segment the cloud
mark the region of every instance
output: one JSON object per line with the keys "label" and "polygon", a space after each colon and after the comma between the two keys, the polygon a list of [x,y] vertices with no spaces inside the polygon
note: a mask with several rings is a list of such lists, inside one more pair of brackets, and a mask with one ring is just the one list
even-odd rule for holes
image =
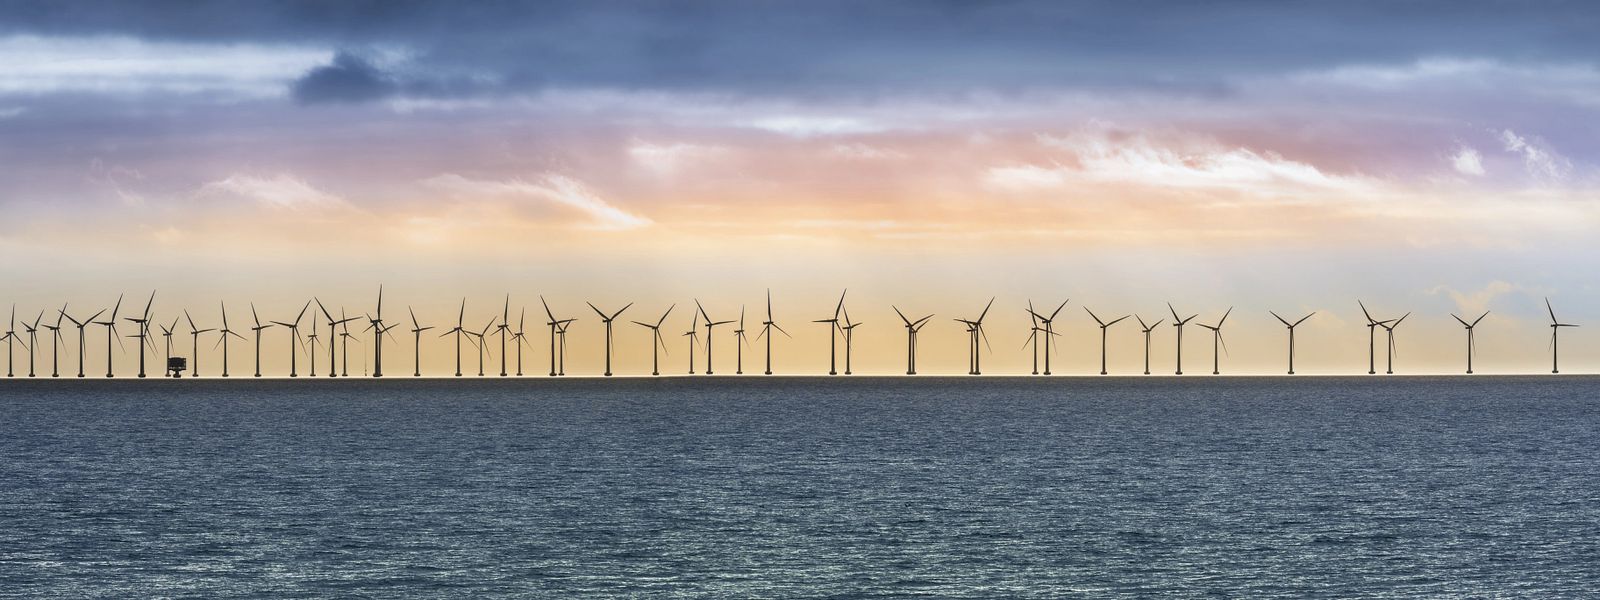
{"label": "cloud", "polygon": [[1538,179],[1552,181],[1563,180],[1571,168],[1571,161],[1552,151],[1535,141],[1531,141],[1509,129],[1500,132],[1500,138],[1504,145],[1504,149],[1508,152],[1520,155],[1523,159],[1528,173]]}
{"label": "cloud", "polygon": [[502,180],[483,180],[467,178],[457,174],[447,173],[427,179],[423,184],[459,197],[471,197],[476,200],[487,198],[535,199],[554,203],[578,210],[593,220],[596,227],[617,230],[638,228],[651,224],[651,220],[627,212],[607,202],[576,180],[560,175],[545,175],[534,181],[518,179]]}
{"label": "cloud", "polygon": [[634,140],[627,150],[630,157],[638,164],[660,174],[670,174],[690,165],[717,158],[729,153],[726,147],[693,144],[689,143],[655,144]]}
{"label": "cloud", "polygon": [[293,98],[302,104],[363,102],[384,98],[398,91],[399,86],[367,60],[347,52],[340,52],[333,59],[331,64],[315,67],[294,82],[291,87]]}
{"label": "cloud", "polygon": [[349,207],[348,203],[342,198],[315,188],[301,179],[285,174],[280,174],[270,178],[242,175],[234,175],[222,180],[204,184],[199,191],[200,196],[225,197],[244,199],[272,208],[299,211]]}
{"label": "cloud", "polygon": [[1471,319],[1489,309],[1488,305],[1496,297],[1515,292],[1535,293],[1536,291],[1524,286],[1504,281],[1497,280],[1489,283],[1482,289],[1464,292],[1442,285],[1433,287],[1427,291],[1431,296],[1443,293],[1449,296],[1454,302],[1464,318]]}
{"label": "cloud", "polygon": [[1208,138],[1189,135],[1177,135],[1159,139],[1142,133],[1120,134],[1101,124],[1064,136],[1039,135],[1039,142],[1049,148],[1066,153],[1050,166],[1025,165],[990,168],[985,175],[986,182],[1001,189],[1030,189],[1059,187],[1079,183],[1125,184],[1156,188],[1202,190],[1229,190],[1265,196],[1288,196],[1312,191],[1352,193],[1372,190],[1374,183],[1362,177],[1329,174],[1308,163],[1289,160],[1277,154],[1236,147],[1226,147]]}
{"label": "cloud", "polygon": [[858,142],[836,144],[831,147],[829,151],[831,155],[842,158],[856,160],[880,160],[903,159],[907,157],[905,153],[891,149],[877,147]]}
{"label": "cloud", "polygon": [[100,93],[113,94],[160,92],[222,94],[247,97],[282,96],[285,84],[307,69],[328,60],[330,51],[310,47],[280,44],[166,42],[107,36],[57,37],[16,35],[0,37],[0,80],[0,94]]}
{"label": "cloud", "polygon": [[1463,145],[1451,158],[1452,167],[1459,173],[1472,176],[1482,176],[1486,174],[1482,162],[1482,157],[1478,151],[1470,147]]}
{"label": "cloud", "polygon": [[797,138],[807,138],[827,136],[873,133],[885,130],[888,126],[860,117],[834,116],[810,116],[791,115],[756,118],[749,123],[751,127]]}

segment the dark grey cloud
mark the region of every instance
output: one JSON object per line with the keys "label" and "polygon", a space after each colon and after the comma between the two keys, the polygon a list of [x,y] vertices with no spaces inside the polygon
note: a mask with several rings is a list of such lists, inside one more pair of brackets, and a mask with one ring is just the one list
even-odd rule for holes
{"label": "dark grey cloud", "polygon": [[1600,9],[1591,3],[1554,1],[1531,5],[1494,0],[1371,2],[960,1],[914,0],[756,2],[729,0],[691,2],[493,1],[464,3],[409,0],[286,1],[270,2],[237,0],[86,2],[0,2],[0,32],[43,34],[121,34],[160,41],[311,43],[340,48],[404,48],[410,58],[405,73],[380,74],[368,65],[331,65],[306,74],[294,91],[304,101],[376,99],[395,87],[421,95],[470,95],[568,86],[719,91],[755,94],[877,94],[884,91],[1020,90],[1058,87],[1146,89],[1179,94],[1213,94],[1230,77],[1360,62],[1404,62],[1427,56],[1487,56],[1518,60],[1592,60],[1599,49]]}
{"label": "dark grey cloud", "polygon": [[336,102],[359,102],[379,99],[390,95],[398,89],[397,84],[366,60],[349,52],[340,52],[334,58],[332,64],[315,68],[292,84],[291,91],[296,101],[306,104]]}

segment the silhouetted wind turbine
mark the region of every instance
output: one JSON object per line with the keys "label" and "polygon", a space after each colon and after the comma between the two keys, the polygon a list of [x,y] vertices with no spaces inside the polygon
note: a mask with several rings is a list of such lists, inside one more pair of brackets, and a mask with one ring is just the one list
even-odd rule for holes
{"label": "silhouetted wind turbine", "polygon": [[523,359],[522,350],[525,345],[531,350],[531,345],[526,339],[524,330],[525,326],[525,307],[522,307],[519,312],[519,326],[512,336],[517,355],[516,364],[516,376],[520,377],[524,375],[522,365]]}
{"label": "silhouetted wind turbine", "polygon": [[1177,333],[1176,338],[1176,366],[1175,375],[1182,375],[1182,358],[1183,329],[1184,325],[1197,316],[1197,314],[1186,318],[1180,318],[1172,306],[1169,301],[1169,310],[1174,318],[1174,323],[1172,324],[1176,329]]}
{"label": "silhouetted wind turbine", "polygon": [[191,377],[200,377],[198,346],[198,338],[200,334],[216,330],[213,328],[199,329],[186,309],[184,309],[184,315],[191,328],[192,344],[192,358],[193,364],[191,370]]}
{"label": "silhouetted wind turbine", "polygon": [[356,319],[356,317],[349,317],[347,318],[343,308],[341,308],[341,324],[339,336],[341,340],[340,361],[340,377],[348,377],[348,345],[352,342],[360,344],[359,338],[349,332],[348,323]]}
{"label": "silhouetted wind turbine", "polygon": [[[550,347],[551,366],[549,376],[558,376],[558,355],[560,358],[560,374],[564,375],[564,352],[565,346],[564,337],[567,326],[577,319],[558,320],[541,294],[540,298],[549,319],[547,324],[550,328]],[[558,351],[558,336],[562,337],[560,347]]]}
{"label": "silhouetted wind turbine", "polygon": [[43,311],[42,309],[39,315],[33,324],[23,323],[25,331],[28,335],[29,340],[26,344],[29,352],[29,363],[28,378],[35,378],[36,335],[40,320],[42,319]]}
{"label": "silhouetted wind turbine", "polygon": [[981,338],[984,347],[989,347],[988,340],[982,326],[982,322],[995,299],[993,297],[976,320],[955,319],[955,321],[965,324],[968,328],[968,332],[970,336],[969,375],[981,375],[981,355],[979,343]]}
{"label": "silhouetted wind turbine", "polygon": [[115,339],[119,347],[123,347],[120,339],[117,335],[116,323],[116,319],[123,296],[119,294],[119,297],[110,316],[107,321],[95,321],[95,324],[101,325],[107,327],[107,372],[106,377],[110,378],[114,377],[113,358],[111,351],[112,340]]}
{"label": "silhouetted wind turbine", "polygon": [[916,375],[916,359],[917,335],[923,325],[935,315],[929,315],[914,321],[910,320],[896,307],[892,305],[892,307],[904,323],[907,330],[908,342],[908,366],[907,375]]}
{"label": "silhouetted wind turbine", "polygon": [[853,330],[862,324],[858,322],[851,322],[848,314],[848,310],[844,310],[844,315],[845,325],[840,327],[845,341],[846,350],[845,365],[845,375],[852,375],[851,365]]}
{"label": "silhouetted wind turbine", "polygon": [[1367,321],[1367,326],[1369,330],[1369,375],[1375,374],[1375,329],[1381,326],[1385,326],[1389,321],[1378,321],[1373,318],[1360,300],[1358,300],[1358,306],[1360,306]]}
{"label": "silhouetted wind turbine", "polygon": [[313,313],[312,324],[312,332],[306,336],[306,344],[308,359],[308,376],[312,377],[316,376],[315,370],[316,360],[317,341],[319,337],[318,330],[318,324]]}
{"label": "silhouetted wind turbine", "polygon": [[222,318],[223,327],[219,331],[219,340],[218,344],[221,345],[223,352],[223,364],[222,377],[229,377],[229,365],[228,336],[232,336],[242,340],[246,339],[232,330],[228,323],[225,305],[225,302],[219,302]]}
{"label": "silhouetted wind turbine", "polygon": [[689,374],[695,374],[694,357],[694,351],[697,345],[698,333],[698,313],[691,313],[691,329],[683,335],[689,338],[689,342],[690,348],[688,353],[689,359]]}
{"label": "silhouetted wind turbine", "polygon": [[480,332],[465,332],[477,339],[479,369],[478,376],[481,377],[485,376],[484,366],[485,364],[485,356],[488,352],[487,341],[486,337],[489,331],[494,325],[494,321],[492,317]]}
{"label": "silhouetted wind turbine", "polygon": [[125,320],[138,324],[139,329],[137,334],[128,337],[139,338],[139,368],[137,377],[146,378],[145,356],[144,351],[146,344],[150,344],[153,351],[153,343],[149,339],[149,332],[150,311],[155,293],[154,290],[140,318],[125,318]]}
{"label": "silhouetted wind turbine", "polygon": [[1144,338],[1144,375],[1150,375],[1150,364],[1151,332],[1165,320],[1159,319],[1153,323],[1147,325],[1140,317],[1136,316],[1136,320],[1139,322]]}
{"label": "silhouetted wind turbine", "polygon": [[62,308],[58,312],[58,317],[54,325],[45,325],[43,326],[51,331],[50,335],[52,339],[52,369],[51,378],[59,378],[59,344],[62,339],[61,329],[62,321],[65,316],[66,303]]}
{"label": "silhouetted wind turbine", "polygon": [[655,325],[637,321],[631,322],[651,330],[652,338],[652,376],[659,376],[659,355],[658,350],[662,352],[668,351],[659,329],[675,307],[675,303],[666,310]]}
{"label": "silhouetted wind turbine", "polygon": [[255,351],[255,368],[254,377],[261,377],[261,331],[272,326],[270,322],[264,325],[260,322],[258,314],[252,302],[251,305],[253,319],[256,324],[251,328],[254,333]]}
{"label": "silhouetted wind turbine", "polygon": [[3,338],[7,343],[8,366],[7,377],[14,377],[13,362],[13,343],[17,341],[14,329],[15,325],[15,305],[13,304],[8,328]]}
{"label": "silhouetted wind turbine", "polygon": [[499,376],[504,377],[508,376],[507,369],[507,358],[506,345],[507,339],[510,334],[509,321],[509,294],[506,295],[501,324],[496,328],[501,338],[501,367]]}
{"label": "silhouetted wind turbine", "polygon": [[92,316],[80,322],[69,315],[63,309],[62,314],[75,325],[78,331],[78,370],[77,377],[81,378],[85,376],[85,367],[84,362],[86,350],[86,335],[85,328],[106,311],[102,310]]}
{"label": "silhouetted wind turbine", "polygon": [[1043,327],[1045,335],[1046,341],[1044,348],[1044,368],[1043,375],[1051,375],[1051,353],[1054,340],[1059,334],[1053,331],[1053,321],[1059,313],[1070,302],[1070,298],[1062,302],[1048,317],[1033,312],[1030,304],[1029,312]]}
{"label": "silhouetted wind turbine", "polygon": [[[175,318],[171,326],[160,326],[163,333],[164,343],[164,360],[163,365],[170,365],[172,356],[172,337],[176,329],[179,319]],[[169,370],[163,372],[164,377],[172,376],[175,373]]]}
{"label": "silhouetted wind turbine", "polygon": [[[458,316],[458,322],[456,326],[443,333],[439,337],[455,335],[455,361],[456,365],[455,376],[462,377],[461,364],[461,348],[460,343],[463,335],[468,335],[472,333],[464,329],[464,316],[465,298],[463,298]],[[420,340],[420,333],[418,337]]]}
{"label": "silhouetted wind turbine", "polygon": [[1462,324],[1465,329],[1467,336],[1467,344],[1466,355],[1467,361],[1466,374],[1473,374],[1473,360],[1475,352],[1475,326],[1490,312],[1486,310],[1483,314],[1469,323],[1460,317],[1452,313],[1452,317]]}
{"label": "silhouetted wind turbine", "polygon": [[725,324],[733,323],[733,320],[719,321],[713,322],[700,304],[697,299],[695,301],[698,309],[705,322],[707,330],[707,336],[705,340],[705,347],[707,351],[706,369],[705,375],[713,375],[713,330],[715,326]]}
{"label": "silhouetted wind turbine", "polygon": [[1094,313],[1085,306],[1085,311],[1096,321],[1099,326],[1101,331],[1102,343],[1101,354],[1102,364],[1101,375],[1107,375],[1107,331],[1109,327],[1127,318],[1128,314],[1112,320],[1108,322],[1102,320]]}
{"label": "silhouetted wind turbine", "polygon": [[1391,323],[1383,322],[1379,324],[1386,330],[1388,341],[1388,364],[1386,374],[1393,374],[1392,366],[1394,357],[1397,352],[1394,334],[1394,330],[1411,314],[1408,312],[1400,318],[1395,320]]}
{"label": "silhouetted wind turbine", "polygon": [[738,328],[734,331],[736,350],[736,374],[742,374],[742,348],[749,345],[746,337],[745,322],[745,306],[741,305],[740,317],[738,320]]}
{"label": "silhouetted wind turbine", "polygon": [[557,333],[559,338],[560,358],[558,365],[558,376],[565,376],[565,352],[567,348],[566,338],[570,325],[577,319],[568,319],[560,321]]}
{"label": "silhouetted wind turbine", "polygon": [[1031,300],[1029,300],[1027,311],[1030,317],[1030,334],[1025,341],[1023,347],[1025,348],[1032,343],[1032,375],[1039,375],[1038,365],[1039,359],[1038,345],[1039,347],[1039,334],[1044,331],[1040,326],[1038,314],[1034,312]]}
{"label": "silhouetted wind turbine", "polygon": [[1220,375],[1220,357],[1218,351],[1220,346],[1221,351],[1226,351],[1226,346],[1221,331],[1223,325],[1226,319],[1231,313],[1231,306],[1213,327],[1213,325],[1199,324],[1202,327],[1213,331],[1213,346],[1214,366],[1213,375]]}
{"label": "silhouetted wind turbine", "polygon": [[[421,333],[434,328],[432,326],[424,327],[419,324],[412,309],[408,305],[408,312],[413,323],[413,328],[411,331],[414,335],[414,377],[420,377],[420,345]],[[520,349],[519,351],[519,376],[520,374]],[[458,353],[458,372],[459,370],[459,351]],[[464,310],[464,298],[463,300],[463,312]]]}
{"label": "silhouetted wind turbine", "polygon": [[599,317],[604,325],[604,350],[605,354],[604,361],[604,376],[608,377],[612,376],[611,363],[612,359],[613,325],[613,321],[631,306],[631,302],[626,305],[614,313],[608,315],[599,309],[591,302],[586,302]]}
{"label": "silhouetted wind turbine", "polygon": [[298,345],[303,345],[304,343],[298,331],[298,326],[312,301],[308,301],[297,316],[293,323],[288,323],[277,321],[272,321],[273,324],[286,327],[290,330],[291,368],[289,375],[291,377],[297,377],[297,363]]}
{"label": "silhouetted wind turbine", "polygon": [[1295,328],[1315,314],[1315,311],[1291,323],[1271,310],[1268,312],[1288,328],[1289,337],[1288,369],[1287,374],[1291,375],[1295,374],[1294,368],[1295,346]]}
{"label": "silhouetted wind turbine", "polygon": [[1547,309],[1551,318],[1551,323],[1550,325],[1552,333],[1550,347],[1552,354],[1552,373],[1559,373],[1558,353],[1559,349],[1558,344],[1558,332],[1561,327],[1579,327],[1575,324],[1567,324],[1559,322],[1555,316],[1552,308],[1547,298],[1545,298]]}
{"label": "silhouetted wind turbine", "polygon": [[[337,350],[338,344],[336,340],[336,328],[342,325],[348,330],[347,323],[356,320],[358,317],[345,317],[342,310],[340,319],[335,319],[320,301],[320,299],[314,298],[320,310],[324,315],[329,325],[328,343],[329,357],[328,377],[339,377],[336,360],[338,355]],[[309,358],[313,363],[313,373],[315,356]],[[348,337],[343,341],[348,345]]]}
{"label": "silhouetted wind turbine", "polygon": [[382,304],[383,286],[380,285],[376,305],[375,316],[369,316],[369,328],[374,332],[374,349],[373,378],[383,377],[382,368],[382,353],[383,337],[392,326],[385,328],[382,315]]}
{"label": "silhouetted wind turbine", "polygon": [[846,289],[842,294],[834,312],[832,318],[812,321],[815,323],[822,323],[827,324],[830,330],[830,368],[829,375],[837,375],[836,364],[836,335],[839,328],[839,320],[841,313],[844,300],[848,290]]}
{"label": "silhouetted wind turbine", "polygon": [[762,331],[758,334],[758,341],[766,335],[765,375],[772,375],[772,335],[771,331],[775,329],[783,334],[787,337],[792,337],[773,320],[770,288],[767,291],[767,305],[766,320],[762,322],[763,327]]}

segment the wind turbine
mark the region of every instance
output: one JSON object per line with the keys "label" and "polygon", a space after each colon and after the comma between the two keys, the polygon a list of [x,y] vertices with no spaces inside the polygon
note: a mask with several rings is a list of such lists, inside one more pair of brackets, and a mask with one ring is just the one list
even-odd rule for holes
{"label": "wind turbine", "polygon": [[509,321],[509,294],[506,295],[501,324],[496,328],[501,338],[501,367],[499,376],[503,377],[507,377],[507,360],[506,345],[507,339],[510,334]]}
{"label": "wind turbine", "polygon": [[1169,301],[1169,309],[1174,319],[1173,325],[1176,329],[1177,333],[1176,338],[1176,375],[1182,375],[1182,362],[1181,358],[1182,354],[1183,330],[1184,325],[1194,318],[1199,315],[1192,315],[1186,318],[1180,318],[1172,306]]}
{"label": "wind turbine", "polygon": [[479,368],[478,376],[481,377],[485,376],[484,368],[485,362],[485,356],[488,352],[486,336],[495,323],[492,317],[490,320],[480,332],[465,332],[478,339],[477,343]]}
{"label": "wind turbine", "polygon": [[762,331],[758,334],[758,341],[766,335],[766,351],[765,364],[766,362],[765,375],[772,375],[772,335],[771,331],[775,329],[783,334],[787,337],[793,338],[774,321],[772,314],[771,295],[769,288],[767,291],[767,307],[766,320],[762,322],[763,327]]}
{"label": "wind turbine", "polygon": [[[463,336],[471,333],[464,329],[464,316],[465,298],[463,298],[458,316],[458,322],[456,326],[445,332],[438,337],[443,337],[455,335],[455,360],[456,364],[455,377],[462,377],[461,364],[461,349],[460,342]],[[420,332],[416,335],[420,341]]]}
{"label": "wind turbine", "polygon": [[348,323],[355,320],[355,317],[346,317],[343,307],[341,310],[341,324],[339,336],[342,340],[340,354],[340,377],[348,377],[348,345],[353,341],[359,344],[359,338],[349,332]]}
{"label": "wind turbine", "polygon": [[139,328],[138,333],[129,337],[137,338],[140,340],[139,347],[139,370],[137,376],[140,378],[146,378],[145,358],[144,349],[146,344],[150,344],[153,351],[153,342],[149,341],[149,331],[150,311],[155,293],[153,290],[150,298],[147,302],[145,309],[140,318],[125,318],[125,320],[138,324]]}
{"label": "wind turbine", "polygon": [[43,313],[42,309],[32,326],[25,322],[23,324],[25,331],[28,335],[29,340],[26,345],[29,352],[29,365],[28,378],[35,377],[36,335],[40,319],[41,321]]}
{"label": "wind turbine", "polygon": [[1112,320],[1108,322],[1102,320],[1094,313],[1086,307],[1084,307],[1086,312],[1096,321],[1100,328],[1102,340],[1102,353],[1101,351],[1102,364],[1101,375],[1107,375],[1107,331],[1109,327],[1127,318],[1130,315],[1125,315]]}
{"label": "wind turbine", "polygon": [[979,344],[981,338],[984,347],[988,347],[988,340],[982,326],[982,322],[995,299],[993,297],[976,320],[955,319],[955,321],[965,324],[968,328],[968,332],[970,336],[969,348],[970,352],[969,365],[969,375],[981,375],[981,356]]}
{"label": "wind turbine", "polygon": [[312,377],[316,376],[315,370],[316,360],[317,340],[319,336],[318,331],[318,324],[313,313],[312,324],[313,329],[310,334],[306,336],[306,344],[308,359],[309,371],[308,376]]}
{"label": "wind turbine", "polygon": [[1043,375],[1051,375],[1051,352],[1055,337],[1059,335],[1053,331],[1053,321],[1059,313],[1071,300],[1067,298],[1047,317],[1032,311],[1031,302],[1029,312],[1043,327],[1046,340],[1044,348],[1044,368]]}
{"label": "wind turbine", "polygon": [[[414,377],[420,377],[420,346],[421,332],[435,328],[431,326],[427,327],[420,326],[416,318],[413,310],[408,305],[408,311],[413,322],[413,328],[411,331],[414,335]],[[519,352],[519,376],[520,374],[520,350]],[[458,353],[458,372],[459,370],[459,351]],[[463,300],[463,312],[464,310],[464,298]]]}
{"label": "wind turbine", "polygon": [[391,327],[384,327],[382,315],[382,302],[383,286],[380,285],[376,305],[375,316],[369,316],[369,328],[374,334],[374,352],[373,377],[377,378],[382,377],[382,352],[383,336]]}
{"label": "wind turbine", "polygon": [[570,325],[577,319],[567,319],[560,322],[557,332],[559,337],[560,359],[558,366],[558,376],[565,376],[565,352],[567,348],[566,337]]}
{"label": "wind turbine", "polygon": [[59,378],[59,344],[62,339],[61,329],[63,317],[65,317],[67,305],[65,303],[62,308],[58,312],[58,317],[54,325],[45,325],[43,326],[51,331],[52,345],[52,371],[51,378]]}
{"label": "wind turbine", "polygon": [[836,364],[836,334],[839,327],[839,320],[841,313],[844,300],[848,290],[846,289],[842,294],[831,319],[813,320],[814,323],[823,323],[827,324],[830,330],[830,368],[829,375],[837,375]]}
{"label": "wind turbine", "polygon": [[277,321],[272,321],[273,324],[286,327],[290,330],[291,368],[289,375],[292,378],[297,376],[297,345],[304,345],[298,330],[298,326],[312,301],[308,301],[297,316],[293,323],[288,323]]}
{"label": "wind turbine", "polygon": [[1231,306],[1213,327],[1213,325],[1199,324],[1202,327],[1213,331],[1213,346],[1214,366],[1213,375],[1220,375],[1220,357],[1218,353],[1219,345],[1223,351],[1226,351],[1226,346],[1221,333],[1222,327],[1226,319],[1231,313]]}
{"label": "wind turbine", "polygon": [[929,315],[914,321],[909,319],[896,307],[892,305],[892,307],[904,323],[907,330],[908,342],[908,366],[907,375],[915,375],[917,370],[915,368],[916,362],[917,335],[923,325],[935,315]]}
{"label": "wind turbine", "polygon": [[712,354],[713,328],[718,325],[732,323],[735,321],[731,320],[713,322],[700,304],[697,299],[695,301],[700,314],[704,319],[707,330],[707,336],[705,342],[705,347],[707,351],[706,370],[705,375],[713,375],[713,356]]}
{"label": "wind turbine", "polygon": [[[550,356],[551,364],[549,376],[558,376],[557,358],[559,353],[561,359],[561,373],[564,374],[564,337],[567,326],[576,319],[557,320],[545,299],[541,294],[540,299],[549,319],[547,324],[550,328]],[[558,335],[562,337],[560,349],[558,351]]]}
{"label": "wind turbine", "polygon": [[1288,369],[1287,374],[1291,375],[1295,374],[1294,368],[1295,346],[1295,328],[1315,314],[1315,311],[1291,323],[1271,310],[1268,313],[1272,315],[1284,325],[1288,328],[1289,338],[1289,346]]}
{"label": "wind turbine", "polygon": [[1367,321],[1367,326],[1369,330],[1369,375],[1375,374],[1375,328],[1382,326],[1386,326],[1389,320],[1382,321],[1374,320],[1368,311],[1359,299],[1357,304],[1360,306]]}
{"label": "wind turbine", "polygon": [[652,376],[659,376],[659,351],[663,352],[668,350],[661,335],[660,328],[667,317],[675,307],[674,303],[660,318],[655,325],[637,321],[631,321],[640,326],[650,329],[652,333]]}
{"label": "wind turbine", "polygon": [[64,307],[61,314],[75,325],[78,331],[78,370],[77,377],[81,378],[85,377],[84,366],[84,362],[86,347],[86,335],[85,328],[103,313],[103,309],[92,316],[80,322],[64,312]]}
{"label": "wind turbine", "polygon": [[690,348],[688,353],[689,359],[689,374],[695,374],[694,359],[694,351],[697,345],[698,327],[698,315],[692,312],[691,317],[691,329],[683,335],[689,338],[689,342]]}
{"label": "wind turbine", "polygon": [[1552,352],[1552,373],[1559,373],[1558,354],[1558,332],[1561,327],[1579,327],[1575,324],[1567,324],[1559,322],[1555,316],[1552,308],[1547,298],[1545,298],[1546,305],[1552,321],[1550,325],[1552,333],[1550,348]]}
{"label": "wind turbine", "polygon": [[613,330],[613,321],[630,307],[633,303],[629,303],[614,313],[608,315],[599,309],[591,302],[586,302],[599,317],[604,325],[604,350],[605,354],[604,361],[605,367],[604,372],[604,376],[608,377],[612,376],[611,364],[612,354]]}
{"label": "wind turbine", "polygon": [[1044,331],[1040,326],[1038,316],[1033,310],[1032,302],[1029,299],[1027,311],[1030,317],[1030,334],[1023,344],[1024,349],[1031,343],[1032,345],[1032,375],[1039,375],[1038,365],[1039,359],[1038,345],[1039,347],[1039,334]]}
{"label": "wind turbine", "polygon": [[261,331],[272,326],[270,322],[263,326],[260,320],[252,301],[251,306],[253,319],[256,324],[251,328],[254,333],[255,349],[255,370],[254,377],[261,377]]}
{"label": "wind turbine", "polygon": [[5,333],[3,338],[7,343],[8,368],[7,377],[14,377],[12,354],[13,342],[17,341],[14,329],[15,327],[15,306],[13,303],[8,329]]}
{"label": "wind turbine", "polygon": [[184,309],[184,315],[189,324],[191,329],[192,341],[193,364],[191,370],[191,377],[200,377],[198,354],[198,338],[200,334],[216,330],[213,328],[199,329],[186,309]]}
{"label": "wind turbine", "polygon": [[123,296],[119,294],[119,297],[110,316],[107,321],[96,321],[93,323],[107,327],[107,371],[106,378],[114,378],[113,359],[111,352],[111,345],[114,338],[117,342],[119,347],[121,347],[120,337],[117,336],[116,319]]}
{"label": "wind turbine", "polygon": [[1153,323],[1147,325],[1140,317],[1136,316],[1136,320],[1139,322],[1144,338],[1144,375],[1150,375],[1150,361],[1151,339],[1152,331],[1165,320],[1160,318]]}
{"label": "wind turbine", "polygon": [[[175,318],[171,326],[159,326],[163,332],[164,344],[164,365],[170,365],[172,354],[172,337],[176,329],[179,319]],[[171,376],[170,370],[163,374],[164,377]]]}
{"label": "wind turbine", "polygon": [[[356,317],[345,317],[342,310],[340,319],[335,319],[320,301],[320,299],[314,298],[320,310],[324,315],[329,325],[328,343],[329,357],[328,377],[338,377],[336,358],[337,354],[336,328],[342,325],[347,329],[347,323],[356,319]],[[313,362],[313,373],[315,357],[308,358]],[[348,344],[348,336],[344,341]]]}
{"label": "wind turbine", "polygon": [[1392,366],[1393,364],[1393,359],[1396,354],[1396,347],[1394,334],[1394,330],[1411,314],[1408,312],[1400,318],[1395,320],[1391,323],[1379,323],[1386,331],[1388,342],[1388,362],[1386,374],[1393,374]]}
{"label": "wind turbine", "polygon": [[244,340],[244,337],[231,330],[227,320],[225,302],[218,302],[220,303],[223,326],[219,331],[219,345],[221,345],[223,352],[223,364],[222,377],[229,377],[229,366],[228,335]]}
{"label": "wind turbine", "polygon": [[853,329],[863,324],[858,322],[851,322],[847,310],[843,310],[844,314],[845,325],[840,328],[844,337],[846,349],[845,364],[845,375],[851,375],[851,361],[852,349]]}
{"label": "wind turbine", "polygon": [[517,329],[512,335],[513,343],[516,349],[517,356],[516,365],[516,376],[523,377],[522,358],[522,350],[525,345],[531,349],[531,345],[526,339],[524,331],[525,321],[525,307],[520,308],[519,325]]}
{"label": "wind turbine", "polygon": [[742,348],[748,346],[748,340],[746,336],[745,324],[745,306],[741,305],[740,317],[738,321],[738,328],[734,331],[736,350],[736,374],[742,374]]}
{"label": "wind turbine", "polygon": [[1465,329],[1467,336],[1467,363],[1466,374],[1473,374],[1473,359],[1475,352],[1475,326],[1490,312],[1486,310],[1483,314],[1469,323],[1459,316],[1452,313],[1452,317],[1462,324]]}

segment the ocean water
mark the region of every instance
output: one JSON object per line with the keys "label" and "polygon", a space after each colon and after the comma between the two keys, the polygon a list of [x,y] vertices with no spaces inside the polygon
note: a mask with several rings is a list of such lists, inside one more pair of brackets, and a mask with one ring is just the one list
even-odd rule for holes
{"label": "ocean water", "polygon": [[745,378],[630,380],[364,380],[0,381],[0,596],[36,598],[161,597],[985,597],[1144,596],[1302,597],[1585,596],[1600,592],[1600,379],[1583,377],[1365,378]]}

